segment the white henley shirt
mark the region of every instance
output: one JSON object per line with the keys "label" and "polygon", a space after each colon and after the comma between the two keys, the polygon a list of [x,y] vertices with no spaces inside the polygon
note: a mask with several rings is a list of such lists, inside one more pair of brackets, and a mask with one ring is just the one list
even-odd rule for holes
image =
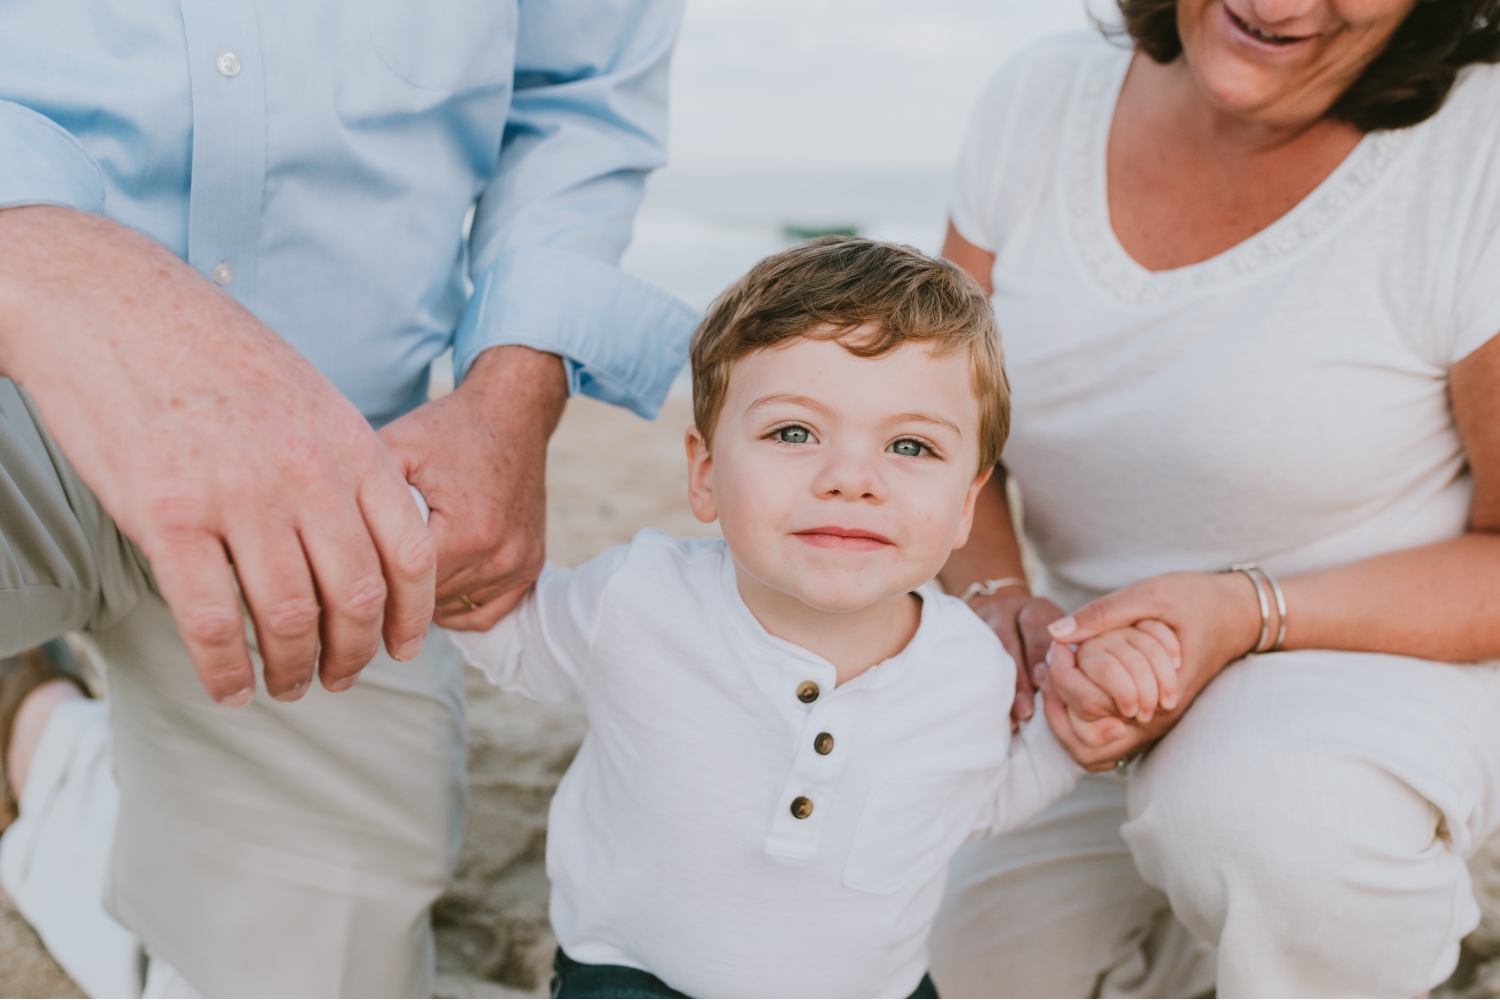
{"label": "white henley shirt", "polygon": [[739,596],[733,563],[722,540],[676,539],[650,529],[574,570],[548,568],[519,609],[487,633],[452,634],[467,656],[495,684],[545,702],[582,699],[591,728],[552,803],[547,854],[552,922],[561,947],[578,962],[640,967],[690,996],[908,996],[926,971],[928,932],[942,897],[948,861],[962,842],[1019,826],[1070,790],[1080,773],[1039,715],[1014,738],[1007,722],[1014,691],[1014,665],[993,633],[959,600],[923,586],[921,624],[905,650],[839,687],[828,661],[764,631]]}

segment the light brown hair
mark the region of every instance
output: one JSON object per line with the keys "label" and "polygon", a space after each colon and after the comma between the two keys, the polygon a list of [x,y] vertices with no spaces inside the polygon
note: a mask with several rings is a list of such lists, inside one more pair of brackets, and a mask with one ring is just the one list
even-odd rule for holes
{"label": "light brown hair", "polygon": [[911,342],[928,343],[939,353],[968,352],[972,388],[979,407],[979,473],[993,467],[999,460],[1009,429],[1009,394],[995,318],[983,291],[954,264],[924,255],[912,247],[860,238],[831,236],[816,239],[763,259],[715,301],[694,335],[690,351],[695,423],[709,447],[735,364],[750,354],[802,338],[837,341],[857,358],[877,358]]}

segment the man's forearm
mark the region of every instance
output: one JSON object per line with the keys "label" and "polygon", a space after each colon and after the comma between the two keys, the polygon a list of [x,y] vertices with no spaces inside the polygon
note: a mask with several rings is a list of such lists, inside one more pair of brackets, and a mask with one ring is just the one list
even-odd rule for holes
{"label": "man's forearm", "polygon": [[540,431],[545,442],[555,430],[568,398],[567,378],[563,360],[557,355],[518,345],[502,345],[485,350],[473,362],[456,391],[470,397],[469,401],[480,413],[490,413],[512,427],[518,419]]}

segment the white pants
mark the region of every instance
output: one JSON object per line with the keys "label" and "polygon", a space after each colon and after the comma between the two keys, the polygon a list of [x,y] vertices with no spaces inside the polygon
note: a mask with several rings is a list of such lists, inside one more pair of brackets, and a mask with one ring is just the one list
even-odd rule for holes
{"label": "white pants", "polygon": [[1228,667],[1126,782],[1112,776],[1086,780],[1075,793],[1016,834],[969,845],[953,867],[947,903],[934,934],[932,969],[940,991],[949,996],[1207,996],[1216,979],[1218,996],[1416,996],[1443,982],[1454,969],[1461,940],[1480,920],[1466,863],[1500,829],[1500,667],[1457,666],[1376,654],[1305,651],[1255,657]]}
{"label": "white pants", "polygon": [[120,798],[108,757],[108,708],[103,702],[75,699],[58,706],[38,743],[21,804],[21,816],[0,837],[0,883],[64,970],[91,997],[196,997],[202,995],[165,962],[148,958],[140,941],[105,912],[102,897]]}

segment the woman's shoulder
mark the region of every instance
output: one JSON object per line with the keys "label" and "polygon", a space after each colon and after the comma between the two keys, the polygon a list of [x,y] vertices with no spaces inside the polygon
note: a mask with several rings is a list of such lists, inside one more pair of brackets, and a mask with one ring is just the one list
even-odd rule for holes
{"label": "woman's shoulder", "polygon": [[978,106],[979,114],[1018,111],[1032,121],[1037,113],[1060,112],[1071,94],[1074,82],[1091,70],[1105,67],[1129,57],[1129,52],[1113,44],[1096,31],[1077,31],[1046,37],[1030,44],[1008,59],[991,78],[981,96]]}
{"label": "woman's shoulder", "polygon": [[1463,69],[1443,105],[1425,125],[1435,131],[1449,135],[1473,149],[1480,143],[1489,149],[1500,137],[1500,64],[1471,64]]}

